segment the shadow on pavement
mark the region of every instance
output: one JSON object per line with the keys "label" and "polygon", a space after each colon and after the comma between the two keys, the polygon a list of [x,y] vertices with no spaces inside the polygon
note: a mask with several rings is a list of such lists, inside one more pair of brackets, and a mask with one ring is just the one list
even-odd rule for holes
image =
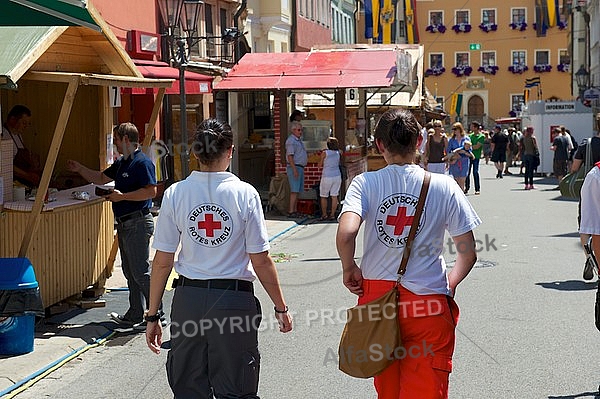
{"label": "shadow on pavement", "polygon": [[595,290],[597,287],[597,282],[587,282],[579,280],[568,280],[564,281],[542,282],[535,284],[545,288],[558,290],[563,291],[576,291]]}
{"label": "shadow on pavement", "polygon": [[600,399],[600,394],[597,392],[583,392],[579,394],[578,394],[562,396],[548,396],[548,399],[570,399],[585,398],[589,398]]}

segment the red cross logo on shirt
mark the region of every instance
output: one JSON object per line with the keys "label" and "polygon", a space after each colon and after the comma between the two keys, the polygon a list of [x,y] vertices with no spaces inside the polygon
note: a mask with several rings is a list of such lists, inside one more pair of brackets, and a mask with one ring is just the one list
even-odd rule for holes
{"label": "red cross logo on shirt", "polygon": [[198,229],[204,229],[206,232],[206,236],[209,237],[214,237],[214,230],[220,230],[222,227],[221,222],[215,222],[213,219],[214,214],[206,214],[205,216],[205,220],[203,221],[198,221]]}
{"label": "red cross logo on shirt", "polygon": [[406,213],[407,207],[400,207],[396,216],[387,216],[386,220],[386,224],[389,225],[394,226],[394,234],[398,236],[402,234],[406,226],[411,226],[414,218],[414,216],[407,216]]}

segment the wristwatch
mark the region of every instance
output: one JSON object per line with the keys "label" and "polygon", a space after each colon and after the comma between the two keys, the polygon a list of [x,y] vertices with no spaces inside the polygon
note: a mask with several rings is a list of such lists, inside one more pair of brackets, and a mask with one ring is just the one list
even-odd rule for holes
{"label": "wristwatch", "polygon": [[144,315],[144,319],[145,321],[150,323],[159,321],[161,317],[160,313],[159,313],[152,315],[148,315],[147,312]]}

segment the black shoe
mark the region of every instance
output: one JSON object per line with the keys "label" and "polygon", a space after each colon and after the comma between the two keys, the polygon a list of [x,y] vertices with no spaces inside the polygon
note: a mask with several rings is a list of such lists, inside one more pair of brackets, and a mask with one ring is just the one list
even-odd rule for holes
{"label": "black shoe", "polygon": [[121,326],[132,327],[135,325],[140,323],[140,321],[137,321],[126,318],[126,317],[115,312],[111,312],[109,315],[110,318]]}
{"label": "black shoe", "polygon": [[586,280],[592,280],[594,276],[594,265],[592,261],[588,258],[585,263],[585,264],[583,272],[583,279]]}

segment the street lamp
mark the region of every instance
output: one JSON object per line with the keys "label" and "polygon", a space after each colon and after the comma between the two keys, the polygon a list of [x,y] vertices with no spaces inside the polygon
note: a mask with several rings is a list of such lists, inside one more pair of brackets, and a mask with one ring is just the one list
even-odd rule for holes
{"label": "street lamp", "polygon": [[[181,150],[180,154],[181,162],[182,180],[186,178],[189,172],[189,155],[187,125],[187,103],[185,87],[185,72],[188,61],[187,48],[192,46],[191,40],[197,28],[197,22],[201,4],[204,2],[200,0],[157,0],[163,23],[167,28],[166,36],[169,42],[169,48],[171,59],[177,66],[179,71],[180,111]],[[175,30],[178,28],[186,34],[183,37],[176,35]],[[177,47],[175,52],[173,44]]]}
{"label": "street lamp", "polygon": [[180,124],[182,144],[181,158],[183,178],[187,177],[189,170],[189,154],[187,128],[187,117],[186,110],[187,104],[185,88],[185,71],[188,64],[188,51],[201,40],[212,39],[221,39],[223,43],[228,44],[236,42],[242,35],[238,28],[225,28],[221,36],[196,36],[200,7],[204,2],[200,0],[157,0],[163,24],[167,29],[166,35],[172,63],[178,67],[179,71],[180,97]]}
{"label": "street lamp", "polygon": [[590,74],[587,70],[583,64],[582,64],[578,70],[575,74],[576,82],[578,87],[580,99],[583,103],[584,100],[583,97],[584,93],[589,87]]}

